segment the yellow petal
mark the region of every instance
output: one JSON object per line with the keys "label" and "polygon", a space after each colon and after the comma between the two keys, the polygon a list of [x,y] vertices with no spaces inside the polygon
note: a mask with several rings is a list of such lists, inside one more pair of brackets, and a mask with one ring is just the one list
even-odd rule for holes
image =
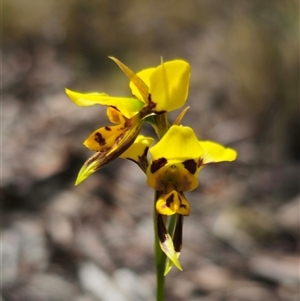
{"label": "yellow petal", "polygon": [[167,205],[166,202],[165,198],[160,198],[156,203],[156,209],[159,214],[165,215],[169,216],[174,214],[177,212],[173,210],[173,208]]}
{"label": "yellow petal", "polygon": [[144,157],[142,156],[147,156],[147,152],[149,148],[149,146],[153,143],[154,139],[151,137],[147,137],[142,135],[138,135],[138,136],[134,142],[120,157],[125,159],[129,159],[134,161],[137,163],[139,162],[140,158]]}
{"label": "yellow petal", "polygon": [[190,205],[188,201],[184,196],[185,195],[181,194],[178,193],[177,197],[179,198],[180,204],[179,209],[178,207],[177,213],[183,216],[188,216],[190,213]]}
{"label": "yellow petal", "polygon": [[128,119],[138,114],[138,113],[145,104],[141,101],[137,99],[133,98],[119,97],[111,97],[104,93],[85,93],[85,94],[73,91],[66,89],[66,93],[73,102],[79,106],[90,106],[98,104],[113,107],[122,113]]}
{"label": "yellow petal", "polygon": [[[114,131],[112,138],[104,137],[106,144],[102,146],[98,143],[92,146],[92,141],[93,140],[89,141],[89,147],[97,146],[101,149],[97,153],[88,160],[84,164],[80,171],[76,181],[76,185],[80,184],[83,181],[92,174],[98,170],[118,157],[129,148],[136,138],[141,128],[143,122],[139,121],[132,126],[120,132]],[[102,128],[100,133],[104,132],[106,128]],[[113,126],[114,130],[120,126]],[[121,136],[117,136],[118,133]],[[101,142],[101,136],[99,140]]]}
{"label": "yellow petal", "polygon": [[137,97],[141,100],[145,102],[143,103],[148,103],[149,88],[148,87],[140,77],[136,74],[129,68],[117,59],[113,57],[108,57],[113,60],[136,87],[141,97]]}
{"label": "yellow petal", "polygon": [[154,70],[150,76],[149,91],[151,95],[151,99],[156,105],[155,110],[159,112],[162,111],[171,111],[179,108],[183,106],[187,98],[188,94],[190,78],[190,65],[186,62],[182,60],[174,60],[162,64]]}
{"label": "yellow petal", "polygon": [[156,160],[163,157],[169,160],[173,160],[176,162],[182,162],[189,159],[197,159],[203,155],[203,151],[193,130],[189,127],[174,125],[170,127],[170,128],[160,141],[154,146],[150,150],[152,161]]}
{"label": "yellow petal", "polygon": [[[147,68],[149,69],[145,69],[137,73],[137,75],[149,88],[149,78],[151,74],[152,74],[155,69],[156,68]],[[132,92],[132,96],[133,95],[139,99],[142,100],[144,96],[140,93],[140,91],[134,83],[133,81],[130,81],[129,86]],[[147,101],[148,103],[148,98]]]}
{"label": "yellow petal", "polygon": [[91,150],[100,152],[101,151],[106,151],[107,149],[111,149],[126,133],[128,130],[128,128],[125,128],[122,124],[120,125],[103,127],[96,130],[85,140],[84,145]]}
{"label": "yellow petal", "polygon": [[203,161],[202,164],[216,163],[221,162],[229,162],[234,161],[237,157],[237,152],[233,149],[224,147],[223,145],[210,141],[199,141],[199,143],[204,152],[202,156],[201,157]]}

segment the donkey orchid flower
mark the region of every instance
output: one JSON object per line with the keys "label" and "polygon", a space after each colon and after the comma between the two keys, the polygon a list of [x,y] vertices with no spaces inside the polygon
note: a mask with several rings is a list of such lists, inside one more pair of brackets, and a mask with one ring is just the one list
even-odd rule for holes
{"label": "donkey orchid flower", "polygon": [[[156,145],[150,148],[151,160],[147,170],[147,184],[159,192],[159,196],[156,203],[158,230],[162,233],[158,233],[161,247],[168,257],[170,261],[166,268],[166,274],[174,263],[180,269],[178,261],[182,243],[182,235],[183,217],[190,215],[190,205],[188,201],[184,196],[184,192],[194,190],[198,185],[198,175],[200,171],[206,164],[229,161],[234,161],[237,155],[236,151],[230,148],[227,148],[217,143],[209,141],[199,141],[191,128],[178,125],[173,125]],[[173,238],[173,244],[160,216],[168,216],[174,214],[178,215]]]}
{"label": "donkey orchid flower", "polygon": [[97,153],[85,162],[80,171],[76,181],[76,186],[99,169],[124,153],[134,142],[138,135],[146,117],[150,115],[160,114],[177,109],[184,105],[188,94],[190,75],[190,67],[188,63],[182,60],[175,60],[161,63],[158,67],[145,69],[136,74],[124,64],[115,58],[110,57],[119,67],[130,80],[129,86],[133,96],[131,97],[118,97],[110,96],[104,93],[80,93],[66,89],[66,93],[73,102],[80,106],[90,106],[98,104],[103,105],[108,107],[107,112],[108,119],[116,125],[101,127],[93,132],[84,143],[85,146]]}

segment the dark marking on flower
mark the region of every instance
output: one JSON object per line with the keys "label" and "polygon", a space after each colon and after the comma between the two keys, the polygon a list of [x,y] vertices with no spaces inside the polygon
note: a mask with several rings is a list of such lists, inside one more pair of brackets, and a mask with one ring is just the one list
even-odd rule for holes
{"label": "dark marking on flower", "polygon": [[159,214],[157,214],[157,232],[159,239],[160,242],[163,243],[165,242],[167,235],[167,230],[164,223],[163,219],[163,215]]}
{"label": "dark marking on flower", "polygon": [[111,127],[105,126],[105,130],[107,131],[111,131],[113,129],[109,128]]}
{"label": "dark marking on flower", "polygon": [[144,151],[141,157],[143,158],[143,157],[147,158],[147,152],[148,154],[149,147],[146,147],[144,150]]}
{"label": "dark marking on flower", "polygon": [[152,162],[150,169],[151,173],[154,173],[167,164],[167,159],[163,157],[161,158],[160,158]]}
{"label": "dark marking on flower", "polygon": [[125,115],[124,117],[125,121],[124,126],[122,129],[124,128],[128,128],[132,127],[133,124],[131,119],[126,119]]}
{"label": "dark marking on flower", "polygon": [[118,108],[114,106],[109,106],[112,108],[119,112],[120,112]]}
{"label": "dark marking on flower", "polygon": [[86,161],[84,164],[85,167],[87,167],[91,164],[96,163],[93,167],[94,172],[98,170],[112,161],[118,157],[126,150],[130,147],[136,138],[139,132],[140,126],[130,137],[130,139],[128,139],[121,141],[121,144],[116,147],[113,151],[113,152],[109,152],[113,149],[114,145],[113,147],[109,146],[102,147],[100,151],[97,151],[97,153]]}
{"label": "dark marking on flower", "polygon": [[187,206],[184,204],[182,204],[182,199],[179,193],[178,196],[180,203],[180,208],[185,208],[186,210]]}
{"label": "dark marking on flower", "polygon": [[181,251],[182,243],[182,238],[183,230],[182,232],[183,226],[183,216],[179,214],[178,213],[176,224],[174,233],[173,238],[173,240],[174,248],[176,252],[180,252]]}
{"label": "dark marking on flower", "polygon": [[180,195],[181,194],[178,194],[178,198],[180,202],[181,205],[182,203],[182,199]]}
{"label": "dark marking on flower", "polygon": [[191,174],[195,174],[195,173],[197,169],[197,163],[194,161],[196,160],[190,159],[188,160],[187,160],[181,163],[184,165],[185,169],[187,169]]}
{"label": "dark marking on flower", "polygon": [[127,157],[124,159],[126,159],[133,162],[137,164],[138,164],[140,163],[131,158]]}
{"label": "dark marking on flower", "polygon": [[154,111],[154,108],[155,110],[157,104],[156,103],[152,101],[152,97],[150,93],[148,96],[148,107],[147,105],[148,110],[153,111]]}
{"label": "dark marking on flower", "polygon": [[172,205],[170,204],[174,202],[174,193],[172,193],[166,200],[166,205],[169,207]]}
{"label": "dark marking on flower", "polygon": [[125,133],[121,133],[117,138],[116,136],[115,143],[114,145],[119,144],[119,143],[122,139],[123,138]]}
{"label": "dark marking on flower", "polygon": [[139,113],[140,113],[140,117],[143,118],[148,115],[155,112],[155,109],[157,105],[157,103],[153,102],[152,99],[151,94],[148,95],[148,100],[146,101],[148,101],[147,105],[142,108]]}
{"label": "dark marking on flower", "polygon": [[101,133],[98,132],[96,133],[95,134],[94,140],[101,146],[104,146],[106,143],[106,141],[103,137]]}
{"label": "dark marking on flower", "polygon": [[204,159],[200,158],[197,163],[197,167],[199,168],[202,164],[203,166],[203,160]]}
{"label": "dark marking on flower", "polygon": [[165,113],[167,113],[167,111],[159,111],[153,110],[154,111],[151,111],[157,115],[161,115]]}
{"label": "dark marking on flower", "polygon": [[103,155],[103,153],[101,152],[97,152],[97,153],[87,160],[84,164],[84,166],[87,166],[91,164],[95,161],[100,160]]}

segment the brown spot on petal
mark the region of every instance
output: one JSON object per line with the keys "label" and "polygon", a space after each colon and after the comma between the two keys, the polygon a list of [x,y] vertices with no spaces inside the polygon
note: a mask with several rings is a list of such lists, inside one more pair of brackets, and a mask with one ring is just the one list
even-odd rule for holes
{"label": "brown spot on petal", "polygon": [[106,143],[106,141],[101,134],[102,133],[97,132],[96,134],[95,132],[95,136],[94,139],[100,146],[104,146]]}
{"label": "brown spot on petal", "polygon": [[163,158],[160,158],[152,162],[150,169],[151,173],[154,173],[164,166],[166,165],[167,161],[167,159],[162,157]]}
{"label": "brown spot on petal", "polygon": [[109,106],[112,108],[119,112],[120,112],[118,108],[114,106]]}
{"label": "brown spot on petal", "polygon": [[191,174],[195,174],[195,173],[197,169],[197,163],[194,161],[196,160],[190,159],[188,160],[187,160],[181,163],[184,165],[185,169],[187,169]]}
{"label": "brown spot on petal", "polygon": [[180,208],[185,208],[186,210],[187,206],[183,204],[182,203],[182,199],[180,195],[178,193],[178,197],[180,202]]}
{"label": "brown spot on petal", "polygon": [[143,155],[142,153],[142,157],[146,157],[145,158],[147,157],[147,152],[148,154],[149,147],[146,147],[144,150]]}
{"label": "brown spot on petal", "polygon": [[166,200],[166,204],[169,208],[172,202],[173,204],[174,198],[174,194],[172,193]]}
{"label": "brown spot on petal", "polygon": [[133,123],[131,119],[126,119],[124,124],[124,128],[130,128],[133,124]]}
{"label": "brown spot on petal", "polygon": [[110,127],[106,126],[105,129],[107,131],[111,131],[112,129]]}

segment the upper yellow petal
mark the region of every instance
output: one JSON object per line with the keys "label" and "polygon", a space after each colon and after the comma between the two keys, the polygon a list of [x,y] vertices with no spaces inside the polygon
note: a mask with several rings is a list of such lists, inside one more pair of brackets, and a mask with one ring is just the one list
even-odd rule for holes
{"label": "upper yellow petal", "polygon": [[153,161],[163,157],[169,160],[173,160],[176,162],[182,162],[189,159],[194,159],[199,158],[203,155],[203,151],[193,130],[189,127],[178,125],[172,125],[160,141],[154,146],[150,150],[151,157]]}
{"label": "upper yellow petal", "polygon": [[66,93],[73,102],[80,106],[91,106],[97,104],[113,107],[122,113],[126,118],[130,118],[136,115],[141,109],[145,104],[145,103],[139,100],[134,98],[118,97],[111,97],[104,93],[85,93],[85,94],[73,91],[66,89]]}
{"label": "upper yellow petal", "polygon": [[183,106],[187,98],[188,94],[190,78],[190,65],[186,62],[182,60],[174,60],[167,62],[163,63],[159,66],[150,74],[149,81],[149,91],[151,95],[151,99],[156,105],[155,110],[159,112],[162,111],[171,111],[179,108]]}
{"label": "upper yellow petal", "polygon": [[204,152],[202,156],[201,155],[202,163],[203,164],[215,163],[222,162],[229,162],[234,161],[237,157],[237,153],[234,149],[230,148],[227,148],[220,144],[210,141],[199,141],[199,143]]}

